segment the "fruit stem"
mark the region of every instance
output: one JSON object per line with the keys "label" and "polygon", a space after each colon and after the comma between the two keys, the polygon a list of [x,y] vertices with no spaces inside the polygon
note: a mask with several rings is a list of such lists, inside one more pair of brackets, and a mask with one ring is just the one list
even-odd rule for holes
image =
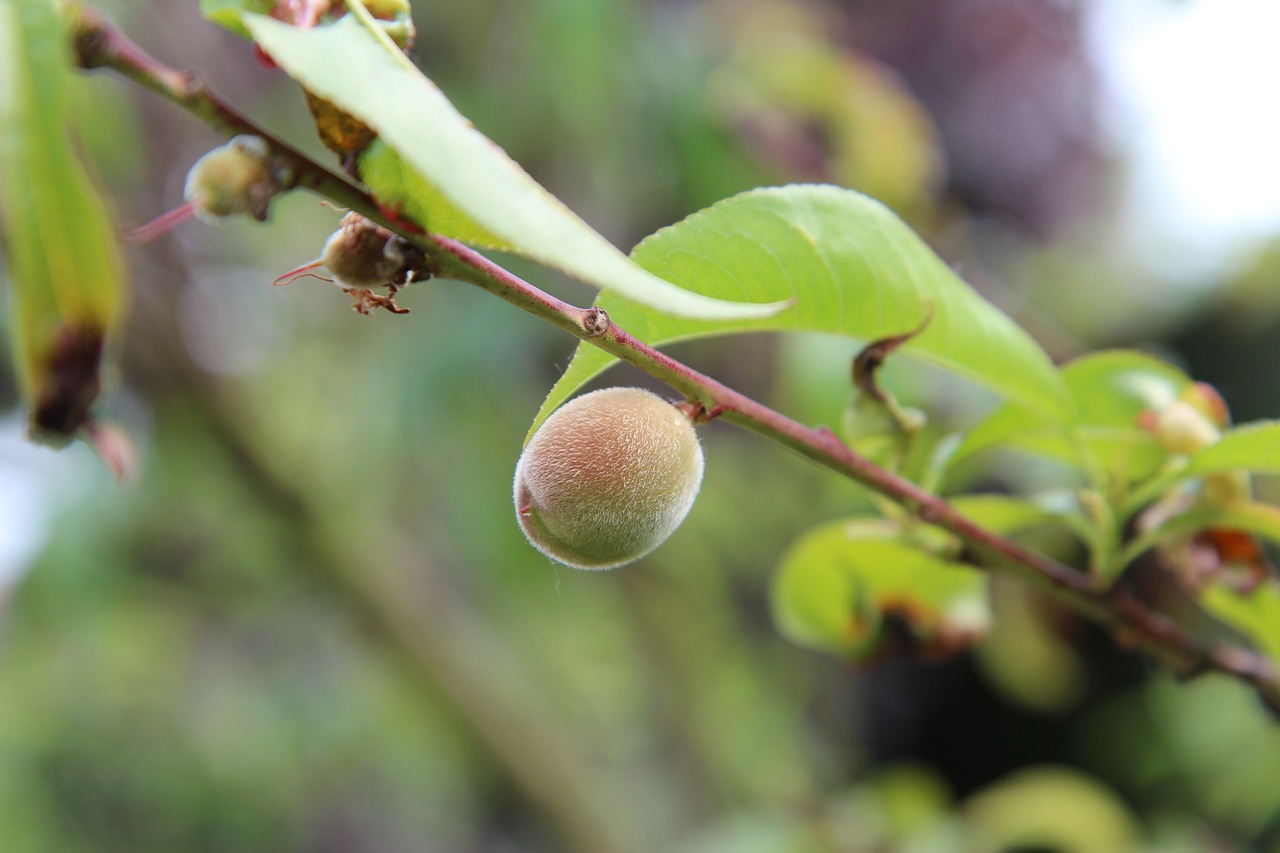
{"label": "fruit stem", "polygon": [[285,286],[302,277],[311,277],[333,283],[333,279],[310,272],[325,265],[322,259],[315,260],[294,268],[276,277],[272,282],[274,286]]}
{"label": "fruit stem", "polygon": [[195,217],[197,208],[195,201],[190,201],[153,219],[149,222],[135,229],[123,232],[120,236],[123,241],[130,244],[139,245],[147,243]]}

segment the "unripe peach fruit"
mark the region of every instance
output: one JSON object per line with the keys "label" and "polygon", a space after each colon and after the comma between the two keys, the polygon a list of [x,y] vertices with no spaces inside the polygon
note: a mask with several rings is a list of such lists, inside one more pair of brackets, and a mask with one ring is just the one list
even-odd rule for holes
{"label": "unripe peach fruit", "polygon": [[515,470],[514,495],[518,521],[532,545],[547,556],[577,569],[606,569],[621,566],[643,557],[667,539],[686,516],[698,492],[704,468],[702,449],[687,415],[653,393],[638,388],[608,388],[578,397],[553,413],[529,441]]}

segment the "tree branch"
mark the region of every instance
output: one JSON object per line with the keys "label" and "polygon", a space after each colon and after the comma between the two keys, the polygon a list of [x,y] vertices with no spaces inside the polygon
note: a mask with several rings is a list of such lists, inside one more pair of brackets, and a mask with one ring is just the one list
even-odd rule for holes
{"label": "tree branch", "polygon": [[220,100],[195,75],[170,68],[141,50],[94,10],[83,10],[76,35],[76,48],[84,68],[110,68],[175,103],[226,134],[253,133],[269,141],[276,154],[292,168],[292,183],[284,189],[303,187],[370,218],[415,243],[439,262],[439,275],[473,284],[646,372],[724,418],[890,498],[916,513],[921,520],[954,534],[991,565],[1046,590],[1084,614],[1111,627],[1122,640],[1142,648],[1179,673],[1217,671],[1254,685],[1270,708],[1280,715],[1280,671],[1276,663],[1248,648],[1194,636],[1167,617],[1095,586],[1088,576],[972,523],[939,497],[855,454],[829,430],[808,428],[645,344],[611,322],[603,324],[599,309],[581,309],[549,295],[465,245],[443,236],[416,234],[385,214],[371,197],[345,179],[306,157]]}

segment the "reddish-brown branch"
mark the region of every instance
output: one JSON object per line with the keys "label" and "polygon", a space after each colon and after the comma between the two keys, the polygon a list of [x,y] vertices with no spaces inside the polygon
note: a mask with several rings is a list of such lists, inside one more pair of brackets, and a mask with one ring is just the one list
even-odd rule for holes
{"label": "reddish-brown branch", "polygon": [[1090,617],[1109,625],[1117,635],[1184,673],[1196,668],[1222,672],[1254,685],[1270,706],[1280,712],[1280,675],[1276,663],[1249,649],[1193,636],[1171,620],[1130,598],[1115,597],[1095,587],[1090,577],[974,524],[942,499],[855,454],[827,429],[809,428],[728,387],[636,339],[596,309],[572,306],[538,289],[481,254],[452,239],[419,233],[415,227],[386,214],[364,191],[301,154],[218,99],[196,76],[169,68],[137,47],[96,13],[84,11],[76,43],[84,68],[111,68],[177,104],[226,134],[251,133],[264,137],[293,173],[286,188],[303,187],[364,215],[413,242],[439,261],[439,275],[473,284],[652,375],[720,417],[751,430],[906,506],[923,521],[951,532],[993,568],[1013,574],[1048,591]]}

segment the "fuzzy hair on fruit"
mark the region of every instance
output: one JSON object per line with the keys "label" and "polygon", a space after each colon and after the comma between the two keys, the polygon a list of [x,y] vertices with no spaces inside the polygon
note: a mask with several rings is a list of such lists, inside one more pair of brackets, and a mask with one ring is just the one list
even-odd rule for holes
{"label": "fuzzy hair on fruit", "polygon": [[617,568],[645,556],[669,537],[688,514],[700,486],[704,465],[703,452],[689,417],[661,397],[639,388],[609,388],[586,394],[567,403],[551,415],[530,440],[515,468],[514,495],[518,521],[530,542],[546,556],[579,570]]}

